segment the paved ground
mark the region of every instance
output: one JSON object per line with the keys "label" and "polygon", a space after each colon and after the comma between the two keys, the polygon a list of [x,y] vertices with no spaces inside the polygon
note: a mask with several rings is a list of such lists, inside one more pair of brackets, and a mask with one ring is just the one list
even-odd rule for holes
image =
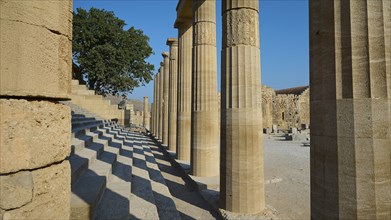
{"label": "paved ground", "polygon": [[[229,219],[243,218],[250,219],[310,219],[310,148],[301,142],[291,141],[285,141],[285,137],[264,135],[265,189],[267,211],[263,215],[245,216],[228,213],[223,215]],[[182,178],[178,169],[171,165],[167,157],[157,148],[151,148],[172,195],[175,203],[183,219],[209,219],[218,218],[215,212],[192,188],[188,186]],[[219,191],[217,182],[217,189],[205,190],[202,191],[203,196],[213,204],[217,205]],[[216,181],[215,178],[211,181]]]}
{"label": "paved ground", "polygon": [[186,183],[182,178],[178,169],[171,164],[168,159],[157,146],[151,146],[151,149],[154,156],[172,196],[176,206],[180,214],[182,219],[220,219],[217,213],[213,211],[211,206],[195,191],[195,188],[188,185]]}
{"label": "paved ground", "polygon": [[265,174],[265,179],[266,183],[265,188],[266,200],[266,204],[274,208],[277,212],[278,219],[310,219],[310,148],[307,146],[303,146],[303,142],[285,141],[283,137],[264,136],[264,152]]}

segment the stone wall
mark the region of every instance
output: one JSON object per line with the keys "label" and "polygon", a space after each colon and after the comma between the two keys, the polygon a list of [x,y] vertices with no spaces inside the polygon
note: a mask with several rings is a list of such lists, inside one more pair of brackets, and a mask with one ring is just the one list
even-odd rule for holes
{"label": "stone wall", "polygon": [[0,0],[0,73],[0,135],[0,219],[68,219],[70,214],[70,165],[66,158],[70,155],[71,135],[71,113],[69,107],[62,105],[58,101],[70,99],[71,86],[71,54],[72,22],[72,0],[56,1],[22,1]]}
{"label": "stone wall", "polygon": [[143,126],[143,112],[141,111],[135,110],[137,111],[133,111],[133,114],[131,116],[131,124],[139,126]]}
{"label": "stone wall", "polygon": [[289,88],[284,94],[277,94],[272,88],[262,85],[262,106],[263,124],[263,128],[272,128],[273,124],[277,125],[281,129],[286,130],[292,127],[301,128],[301,125],[304,124],[309,125],[310,121],[309,106],[309,88],[304,89],[300,88],[299,93],[294,88],[291,92]]}
{"label": "stone wall", "polygon": [[299,97],[298,102],[298,112],[299,114],[298,123],[299,129],[302,124],[310,125],[310,89],[306,89]]}
{"label": "stone wall", "polygon": [[272,128],[273,122],[273,117],[272,113],[273,107],[273,101],[275,97],[275,92],[272,88],[262,85],[262,108],[263,124],[263,128]]}

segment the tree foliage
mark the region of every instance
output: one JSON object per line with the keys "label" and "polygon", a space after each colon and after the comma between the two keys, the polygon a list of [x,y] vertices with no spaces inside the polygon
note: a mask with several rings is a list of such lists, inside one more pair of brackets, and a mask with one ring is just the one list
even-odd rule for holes
{"label": "tree foliage", "polygon": [[73,15],[73,78],[77,79],[81,82],[85,80],[89,89],[93,89],[99,94],[111,94],[116,95],[130,92],[135,88],[151,81],[154,68],[152,64],[146,62],[146,59],[153,54],[152,49],[149,44],[149,39],[142,31],[132,27],[124,31],[125,22],[115,16],[113,12],[92,8],[88,11],[78,8]]}

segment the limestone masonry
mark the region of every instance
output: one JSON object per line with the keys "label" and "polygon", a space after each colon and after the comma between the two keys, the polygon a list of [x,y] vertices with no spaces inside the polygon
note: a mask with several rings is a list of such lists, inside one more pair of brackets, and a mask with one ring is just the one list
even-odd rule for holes
{"label": "limestone masonry", "polygon": [[[179,34],[166,40],[169,52],[162,52],[162,61],[154,77],[153,104],[148,104],[152,97],[144,97],[143,102],[122,102],[113,97],[102,97],[72,78],[72,0],[50,1],[30,1],[0,0],[0,219],[275,219],[391,219],[391,0],[309,0],[310,74],[310,85],[276,90],[261,84],[259,12],[263,9],[258,0],[178,0],[174,25]],[[217,52],[216,21],[222,21],[222,50]],[[221,94],[217,89],[217,55],[221,51]],[[300,213],[296,215],[280,215],[282,211]],[[216,7],[222,7],[222,14],[216,15]]]}

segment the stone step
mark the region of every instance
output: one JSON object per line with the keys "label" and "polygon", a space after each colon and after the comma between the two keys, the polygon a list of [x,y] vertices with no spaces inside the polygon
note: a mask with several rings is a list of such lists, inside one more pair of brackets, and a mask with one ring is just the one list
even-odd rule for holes
{"label": "stone step", "polygon": [[72,80],[71,83],[71,85],[79,85],[79,81],[77,80]]}
{"label": "stone step", "polygon": [[101,131],[96,131],[92,132],[88,132],[86,135],[75,138],[72,141],[72,153],[69,159],[71,164],[72,176],[72,183],[74,183],[81,174],[88,168],[104,153],[109,153],[115,155],[119,155],[122,148],[123,140],[116,138],[117,133],[109,134],[105,133]]}
{"label": "stone step", "polygon": [[83,115],[83,117],[79,116],[76,116],[72,115],[71,123],[72,121],[72,123],[77,122],[92,120],[100,120],[102,119],[98,119],[94,117],[91,117]]}
{"label": "stone step", "polygon": [[87,100],[104,100],[102,96],[100,95],[86,95],[85,98]]}
{"label": "stone step", "polygon": [[[88,169],[82,173],[82,175],[76,180],[72,177],[72,181],[76,181],[72,185],[71,212],[71,216],[76,219],[91,219],[96,210],[103,193],[106,189],[106,184],[110,179],[112,175],[113,169],[113,164],[115,164],[117,160],[117,154],[112,153],[103,151],[96,160],[87,159],[84,163],[88,163]],[[96,186],[91,183],[91,179],[100,180],[98,179],[103,178],[103,183],[100,182],[96,183],[100,186]],[[86,155],[84,156],[93,158],[99,153],[95,151],[95,156],[93,152],[89,152],[90,155]],[[81,198],[84,201],[80,201]],[[73,172],[72,175],[75,175]],[[72,172],[74,171],[72,168]]]}
{"label": "stone step", "polygon": [[118,157],[114,167],[113,172],[109,181],[107,184],[106,189],[94,219],[127,219],[131,218],[131,205],[130,200],[131,196],[132,176],[131,164],[132,164],[131,154],[130,151],[122,152]]}
{"label": "stone step", "polygon": [[[72,89],[71,94],[72,96],[77,95],[84,96],[91,95],[95,95],[95,91],[93,90],[87,90],[86,88],[82,89],[80,88],[74,88],[76,89]],[[73,98],[72,99],[73,101]]]}
{"label": "stone step", "polygon": [[103,151],[103,147],[98,145],[94,145],[95,150],[90,149],[86,148],[77,153],[70,156],[69,159],[71,167],[71,183],[75,183],[83,173],[89,169],[96,160],[102,153]]}
{"label": "stone step", "polygon": [[124,182],[109,182],[107,185],[103,196],[96,213],[94,215],[93,219],[99,220],[116,219],[127,219],[131,218],[130,211],[131,202],[130,204],[131,190],[131,184],[128,182],[122,181]]}
{"label": "stone step", "polygon": [[181,218],[178,212],[175,204],[170,192],[166,184],[163,176],[157,164],[153,154],[149,146],[150,142],[146,138],[142,141],[142,145],[144,149],[145,158],[146,158],[149,175],[152,184],[152,188],[157,208],[160,219],[181,219]]}
{"label": "stone step", "polygon": [[131,207],[130,207],[133,218],[138,219],[159,219],[159,217],[152,189],[151,180],[150,182],[149,177],[148,168],[146,162],[145,157],[141,143],[137,141],[134,141],[133,146],[133,154],[132,177],[132,184],[130,201]]}
{"label": "stone step", "polygon": [[113,122],[107,121],[106,120],[103,122],[96,122],[95,124],[91,124],[87,126],[75,128],[76,129],[72,129],[72,136],[73,138],[81,135],[85,135],[88,132],[93,132],[99,129],[111,129],[110,125],[111,126],[113,126]]}
{"label": "stone step", "polygon": [[[86,98],[89,96],[85,96],[85,99],[81,102],[83,103],[78,103],[82,106],[91,107],[102,108],[106,108],[108,109],[111,104],[110,100],[98,99],[90,99]],[[88,107],[87,109],[89,109]]]}
{"label": "stone step", "polygon": [[75,128],[87,127],[91,125],[102,124],[106,123],[105,122],[104,120],[100,120],[90,119],[88,120],[76,121],[72,122],[72,130],[77,129]]}
{"label": "stone step", "polygon": [[[179,219],[180,217],[164,179],[150,149],[149,144],[153,144],[148,138],[138,133],[129,132],[115,123],[83,115],[88,111],[75,105],[71,107],[74,112],[72,116],[73,127],[72,152],[69,158],[71,165],[72,178],[71,219],[78,219]],[[107,111],[111,114],[118,111],[113,109]]]}
{"label": "stone step", "polygon": [[106,187],[106,181],[107,181],[106,177],[98,175],[92,171],[88,170],[87,173],[83,174],[77,182],[76,184],[72,185],[71,202],[71,212],[70,219],[92,219],[93,215],[95,212],[102,197]]}
{"label": "stone step", "polygon": [[71,85],[71,89],[72,91],[81,90],[87,90],[87,89],[86,85],[82,85],[78,84],[76,85]]}

